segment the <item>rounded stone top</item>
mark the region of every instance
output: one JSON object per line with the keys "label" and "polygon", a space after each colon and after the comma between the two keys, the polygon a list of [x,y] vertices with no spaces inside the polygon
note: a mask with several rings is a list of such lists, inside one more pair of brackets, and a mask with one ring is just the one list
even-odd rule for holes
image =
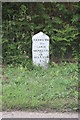
{"label": "rounded stone top", "polygon": [[34,39],[49,39],[49,36],[43,33],[44,32],[40,32],[36,34],[32,37],[32,41]]}

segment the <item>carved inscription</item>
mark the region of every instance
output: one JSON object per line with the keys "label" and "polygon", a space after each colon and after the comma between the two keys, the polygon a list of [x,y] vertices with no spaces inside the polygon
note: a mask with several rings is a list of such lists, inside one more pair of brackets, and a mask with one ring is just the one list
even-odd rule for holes
{"label": "carved inscription", "polygon": [[[45,37],[43,37],[44,35],[41,31],[40,34],[41,35],[39,40],[39,38],[33,39],[32,38],[33,41],[32,46],[32,50],[33,62],[35,65],[39,65],[40,63],[40,66],[44,66],[48,64],[49,60],[49,39],[48,38],[46,39],[47,36],[45,35]],[[39,33],[38,32],[38,34],[39,34]]]}

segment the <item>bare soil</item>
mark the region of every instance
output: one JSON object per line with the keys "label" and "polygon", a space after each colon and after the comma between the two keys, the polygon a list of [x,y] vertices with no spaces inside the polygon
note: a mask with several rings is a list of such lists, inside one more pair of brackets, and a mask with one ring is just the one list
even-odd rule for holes
{"label": "bare soil", "polygon": [[47,113],[46,111],[42,112],[44,111],[37,112],[33,112],[23,111],[15,111],[9,112],[3,111],[5,112],[0,112],[0,119],[1,117],[4,118],[78,118],[78,114],[76,111],[75,113],[69,112],[63,112],[65,113],[59,112],[51,112]]}

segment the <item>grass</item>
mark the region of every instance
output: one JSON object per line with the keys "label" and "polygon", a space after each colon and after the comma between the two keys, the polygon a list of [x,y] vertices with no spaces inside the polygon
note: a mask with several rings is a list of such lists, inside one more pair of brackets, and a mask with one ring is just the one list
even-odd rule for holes
{"label": "grass", "polygon": [[3,110],[9,110],[13,109],[22,110],[32,109],[39,110],[47,110],[66,111],[75,111],[77,110],[78,100],[78,93],[77,89],[78,83],[78,72],[77,63],[63,63],[59,65],[58,65],[54,63],[47,69],[39,67],[35,67],[32,69],[28,69],[26,66],[25,68],[21,66],[15,67],[17,66],[13,67],[14,66],[10,65],[6,68],[7,69],[3,68],[4,75],[2,81],[2,99],[3,103],[2,106]]}

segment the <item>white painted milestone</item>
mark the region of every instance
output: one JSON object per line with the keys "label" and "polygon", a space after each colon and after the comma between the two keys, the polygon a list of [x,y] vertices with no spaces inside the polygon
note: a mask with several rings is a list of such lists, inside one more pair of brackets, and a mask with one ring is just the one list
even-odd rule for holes
{"label": "white painted milestone", "polygon": [[40,32],[38,33],[32,37],[32,58],[34,65],[38,65],[42,66],[47,67],[49,62],[49,36],[48,36],[42,32]]}

